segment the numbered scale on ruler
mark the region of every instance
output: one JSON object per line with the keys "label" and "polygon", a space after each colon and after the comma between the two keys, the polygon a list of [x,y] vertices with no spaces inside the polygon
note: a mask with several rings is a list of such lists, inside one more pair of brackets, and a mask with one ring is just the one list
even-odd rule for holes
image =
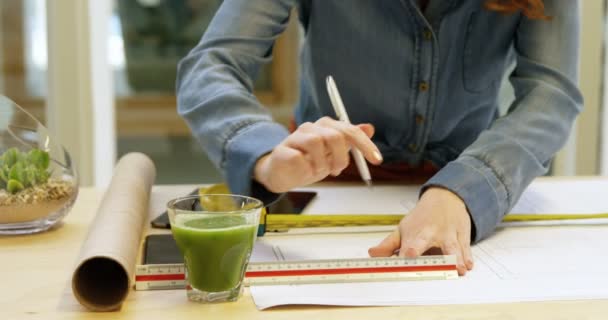
{"label": "numbered scale on ruler", "polygon": [[185,287],[185,268],[183,264],[150,264],[148,265],[137,265],[135,273],[135,290],[154,290],[177,289]]}
{"label": "numbered scale on ruler", "polygon": [[[458,278],[455,256],[425,256],[417,258],[371,258],[320,260],[268,262],[250,263],[245,274],[244,284],[248,286],[253,285],[277,285],[294,284],[370,282],[419,280],[445,280]],[[135,290],[181,289],[185,286],[184,266],[180,264],[158,264],[156,265],[140,265],[136,267]]]}

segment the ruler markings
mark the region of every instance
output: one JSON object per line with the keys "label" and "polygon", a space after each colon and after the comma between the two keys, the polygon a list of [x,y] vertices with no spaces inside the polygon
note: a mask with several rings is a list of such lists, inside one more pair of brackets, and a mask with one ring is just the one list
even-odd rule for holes
{"label": "ruler markings", "polygon": [[338,268],[316,269],[306,269],[284,270],[254,271],[249,271],[244,275],[247,277],[268,277],[273,276],[277,277],[284,276],[298,276],[321,275],[357,274],[384,273],[407,272],[443,271],[457,270],[455,265],[437,265],[435,266],[413,266],[391,267],[379,267],[357,268]]}
{"label": "ruler markings", "polygon": [[[453,279],[458,278],[455,256],[425,256],[417,258],[371,258],[294,261],[265,262],[250,263],[246,272],[244,282],[245,286],[252,285],[307,284],[387,281],[412,280],[430,280]],[[135,289],[142,290],[179,289],[185,286],[184,264],[161,264],[159,265],[140,265],[136,267]]]}

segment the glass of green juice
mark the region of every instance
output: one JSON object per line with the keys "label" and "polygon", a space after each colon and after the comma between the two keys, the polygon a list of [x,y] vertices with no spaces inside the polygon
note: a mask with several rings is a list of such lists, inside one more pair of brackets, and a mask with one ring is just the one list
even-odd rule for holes
{"label": "glass of green juice", "polygon": [[188,300],[206,303],[215,302],[234,301],[238,299],[242,291],[242,283],[256,237],[260,214],[264,204],[259,200],[245,196],[225,194],[211,194],[183,197],[172,200],[167,204],[172,233],[180,250],[183,255],[186,268],[186,286]]}

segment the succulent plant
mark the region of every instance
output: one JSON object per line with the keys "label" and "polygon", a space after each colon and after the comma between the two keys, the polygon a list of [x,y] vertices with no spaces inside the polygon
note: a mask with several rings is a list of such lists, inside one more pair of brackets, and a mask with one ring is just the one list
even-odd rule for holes
{"label": "succulent plant", "polygon": [[0,156],[0,189],[6,189],[8,193],[13,194],[33,186],[47,182],[51,174],[49,170],[50,160],[48,152],[38,149],[32,149],[27,152],[23,152],[15,148],[10,148]]}

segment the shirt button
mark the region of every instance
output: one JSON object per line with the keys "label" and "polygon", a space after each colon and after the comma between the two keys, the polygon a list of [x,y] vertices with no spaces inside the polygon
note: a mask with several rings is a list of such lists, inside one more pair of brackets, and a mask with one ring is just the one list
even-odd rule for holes
{"label": "shirt button", "polygon": [[432,40],[433,36],[433,34],[431,30],[427,29],[426,28],[423,32],[423,36],[425,40]]}
{"label": "shirt button", "polygon": [[411,143],[411,144],[408,145],[408,149],[412,152],[416,152],[418,147],[416,144]]}
{"label": "shirt button", "polygon": [[417,125],[419,125],[423,124],[425,119],[424,118],[424,117],[420,115],[416,115],[415,117],[415,121]]}
{"label": "shirt button", "polygon": [[423,81],[419,83],[419,89],[421,92],[425,92],[429,90],[429,86],[428,82],[424,81]]}

